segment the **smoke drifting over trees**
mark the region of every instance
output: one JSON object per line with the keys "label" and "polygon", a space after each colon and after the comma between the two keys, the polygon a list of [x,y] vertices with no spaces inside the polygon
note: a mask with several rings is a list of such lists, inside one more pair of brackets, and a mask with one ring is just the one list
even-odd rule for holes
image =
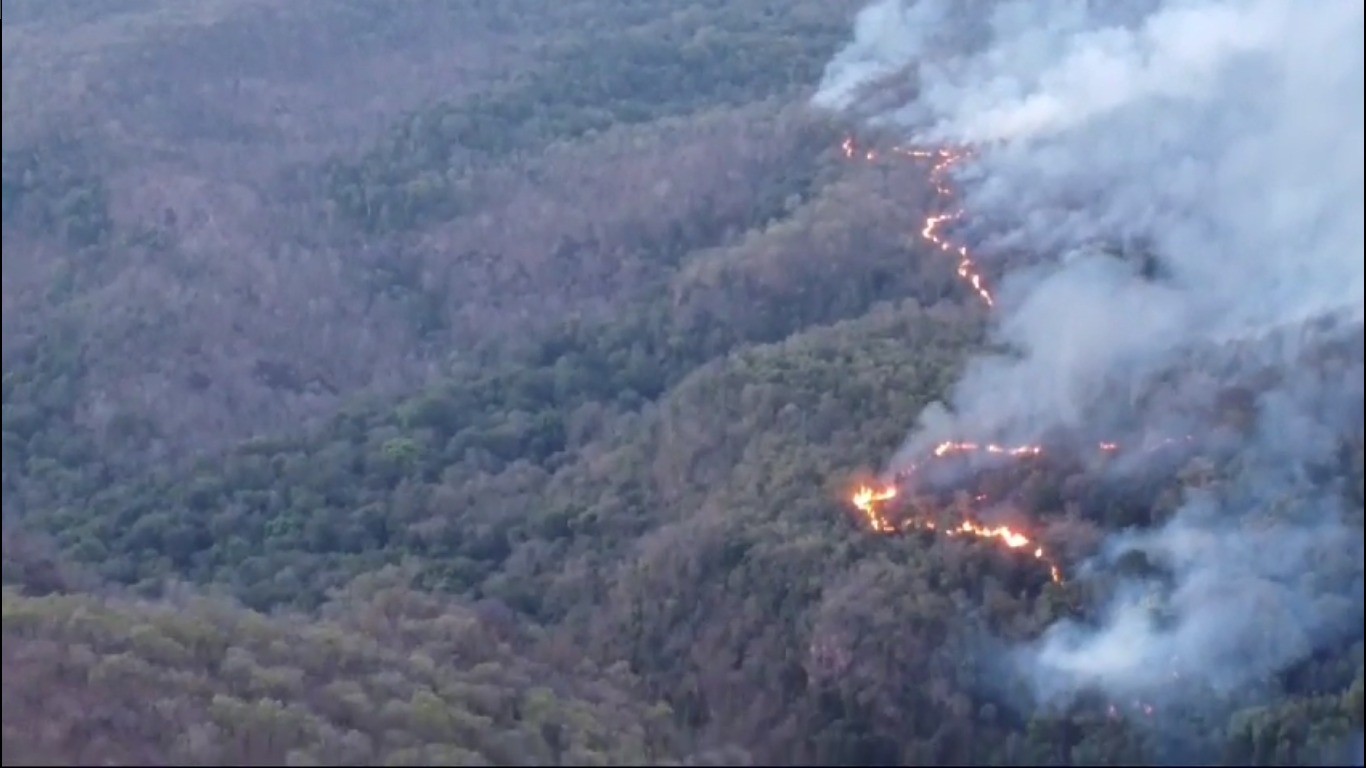
{"label": "smoke drifting over trees", "polygon": [[393,4],[359,0],[4,0],[3,92],[3,761],[48,764],[938,765],[1359,764],[1366,676],[1363,654],[1362,13],[1360,3],[923,0],[508,0]]}
{"label": "smoke drifting over trees", "polygon": [[[1281,1],[1132,3],[1022,2],[977,6],[978,17],[957,3],[886,1],[864,9],[855,25],[855,38],[828,66],[814,103],[899,129],[914,144],[970,145],[976,157],[958,179],[980,256],[1004,274],[994,336],[1008,351],[973,359],[941,408],[928,408],[900,454],[913,458],[941,439],[1035,440],[1054,433],[1108,431],[1106,438],[1134,444],[1183,433],[1234,457],[1237,468],[1213,493],[1191,492],[1180,512],[1161,528],[1116,535],[1095,568],[1135,550],[1168,568],[1174,580],[1159,597],[1151,584],[1117,587],[1099,627],[1062,622],[1019,654],[1043,696],[1098,684],[1120,695],[1230,687],[1256,680],[1362,631],[1362,541],[1341,521],[1348,508],[1340,486],[1314,478],[1314,468],[1333,465],[1336,441],[1361,425],[1363,276],[1363,12],[1361,3],[1329,2],[1313,6]],[[1256,390],[1255,422],[1235,435],[1219,432],[1210,403],[1223,390],[1251,384]],[[1156,280],[1093,244],[1141,242],[1161,262]],[[919,86],[912,102],[888,103],[883,94],[896,79],[909,77]],[[1334,362],[1313,361],[1313,349],[1345,339],[1352,344]],[[1161,376],[1181,397],[1133,399]],[[1021,252],[1044,256],[1020,265],[1011,262]]]}

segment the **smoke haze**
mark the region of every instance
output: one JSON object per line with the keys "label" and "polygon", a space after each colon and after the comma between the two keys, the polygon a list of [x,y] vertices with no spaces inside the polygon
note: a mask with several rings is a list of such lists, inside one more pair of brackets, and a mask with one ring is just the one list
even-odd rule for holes
{"label": "smoke haze", "polygon": [[[1170,397],[1137,402],[1134,383],[1175,376],[1174,392],[1210,402],[1221,388],[1257,379],[1256,422],[1222,449],[1227,468],[1212,490],[1192,493],[1168,525],[1115,537],[1090,566],[1101,570],[1126,551],[1139,550],[1174,574],[1174,585],[1159,593],[1137,580],[1116,590],[1098,626],[1059,624],[1019,655],[1044,699],[1096,684],[1114,693],[1139,693],[1179,679],[1222,689],[1247,684],[1305,657],[1318,646],[1361,634],[1363,547],[1359,530],[1345,528],[1342,490],[1323,478],[1345,430],[1361,430],[1363,282],[1363,3],[1343,0],[1306,4],[1282,0],[1107,2],[908,3],[882,0],[859,14],[852,42],[830,61],[814,105],[899,129],[914,144],[972,145],[976,156],[958,179],[970,231],[959,233],[999,282],[995,336],[1011,353],[981,356],[970,364],[945,404],[926,410],[901,453],[908,458],[947,438],[1026,442],[1060,431],[1124,430],[1111,437],[1137,443],[1174,429],[1209,435],[1209,415],[1178,411]],[[1136,243],[1162,263],[1156,278],[1112,250]],[[1325,365],[1313,350],[1350,338],[1347,364]],[[913,81],[918,95],[908,103],[886,104],[887,83]],[[1202,360],[1202,375],[1188,373],[1193,354]]]}

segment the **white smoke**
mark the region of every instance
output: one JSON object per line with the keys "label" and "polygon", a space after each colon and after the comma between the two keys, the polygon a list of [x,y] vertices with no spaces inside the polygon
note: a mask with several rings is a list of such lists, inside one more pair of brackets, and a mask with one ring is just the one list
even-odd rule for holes
{"label": "white smoke", "polygon": [[[978,157],[959,184],[975,230],[964,234],[1000,278],[996,337],[1014,352],[980,357],[969,365],[945,406],[927,409],[903,451],[918,455],[940,439],[1030,440],[1059,428],[1081,429],[1107,408],[1116,386],[1169,368],[1194,347],[1252,341],[1330,314],[1359,334],[1364,304],[1363,169],[1363,4],[1358,0],[1173,0],[1162,2],[1016,0],[985,5],[881,0],[859,14],[854,40],[829,63],[815,105],[865,113],[882,83],[905,72],[920,88],[913,102],[878,108],[872,119],[901,126],[915,142],[974,145]],[[1322,461],[1361,392],[1359,366],[1346,383],[1286,366],[1283,387],[1262,396],[1258,431],[1219,498],[1193,499],[1171,524],[1112,545],[1140,547],[1175,571],[1178,584],[1163,600],[1175,623],[1152,622],[1150,600],[1136,589],[1119,594],[1100,630],[1057,626],[1027,656],[1046,679],[1127,689],[1152,684],[1158,669],[1232,686],[1300,659],[1324,638],[1360,630],[1362,545],[1344,541],[1336,498],[1303,483],[1308,464]],[[1148,243],[1165,268],[1158,281],[1086,244],[1138,240]],[[1313,572],[1327,562],[1356,593],[1331,592]],[[1299,504],[1312,511],[1299,521],[1258,514]],[[1054,257],[1012,269],[1006,252]],[[1274,634],[1253,625],[1258,611],[1278,622]]]}
{"label": "white smoke", "polygon": [[949,8],[944,0],[928,0],[911,6],[898,2],[879,2],[868,7],[855,18],[854,42],[838,53],[828,65],[820,89],[812,101],[818,106],[829,109],[844,110],[853,107],[863,88],[880,79],[900,73],[930,50],[931,37],[935,32],[947,28],[939,22],[947,17]]}

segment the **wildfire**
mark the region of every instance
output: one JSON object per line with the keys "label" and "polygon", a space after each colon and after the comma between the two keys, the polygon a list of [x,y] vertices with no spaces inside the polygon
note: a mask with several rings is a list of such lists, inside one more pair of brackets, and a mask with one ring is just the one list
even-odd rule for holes
{"label": "wildfire", "polygon": [[[946,441],[936,445],[932,451],[933,456],[940,458],[955,455],[981,453],[1013,457],[1028,457],[1039,456],[1044,452],[1042,446],[1029,444],[1014,446],[1009,446],[993,443],[986,443]],[[1103,453],[1112,453],[1119,450],[1118,442],[1104,441],[1097,444],[1097,450]],[[1177,439],[1165,438],[1160,445],[1176,443]]]}
{"label": "wildfire", "polygon": [[966,537],[999,541],[1011,550],[1025,550],[1047,567],[1052,581],[1061,584],[1064,579],[1059,565],[1048,555],[1043,547],[1027,535],[1008,526],[988,526],[966,519],[953,526],[941,529],[933,520],[914,518],[908,518],[895,525],[886,513],[883,505],[897,498],[899,491],[895,484],[882,484],[877,486],[863,485],[857,488],[851,496],[851,501],[868,522],[870,529],[875,532],[887,534],[915,529],[938,531],[949,537]]}
{"label": "wildfire", "polygon": [[878,488],[864,485],[855,490],[851,498],[852,504],[864,515],[873,531],[881,533],[894,533],[895,529],[882,514],[879,505],[896,498],[898,494],[898,490],[895,485],[888,485]]}
{"label": "wildfire", "polygon": [[972,442],[942,442],[933,449],[933,456],[942,457],[957,454],[984,452],[990,454],[1020,457],[1025,456],[1035,456],[1042,453],[1042,447],[1037,445],[1005,446],[997,444],[980,444]]}
{"label": "wildfire", "polygon": [[[885,511],[885,505],[899,497],[899,483],[915,474],[920,464],[911,464],[893,474],[892,481],[874,485],[862,484],[853,491],[849,500],[867,522],[869,529],[876,533],[888,534],[915,529],[937,531],[947,536],[967,536],[998,541],[1010,549],[1030,549],[1034,558],[1047,565],[1053,583],[1064,583],[1061,568],[1045,551],[1025,533],[1007,526],[985,526],[969,519],[942,530],[933,520],[910,518],[894,523]],[[947,441],[938,444],[930,451],[933,459],[978,453],[1019,458],[1042,456],[1044,449],[1038,445],[1009,446],[992,443]],[[1107,441],[1097,443],[1097,450],[1106,455],[1120,450],[1119,443]],[[1183,441],[1177,438],[1165,438],[1147,450],[1152,450]],[[985,493],[973,496],[975,502],[986,501]],[[1187,443],[1194,439],[1188,434],[1183,438]]]}
{"label": "wildfire", "polygon": [[[988,308],[994,307],[994,298],[977,268],[966,245],[954,244],[941,233],[943,225],[961,219],[964,211],[956,207],[953,190],[949,182],[949,172],[953,165],[970,157],[970,151],[950,148],[924,149],[896,146],[891,149],[891,153],[914,159],[933,161],[929,176],[930,182],[941,200],[943,212],[927,216],[920,231],[921,237],[941,251],[955,254],[959,259],[957,273]],[[860,485],[849,498],[873,532],[887,534],[913,529],[939,530],[933,520],[910,518],[895,525],[885,512],[886,505],[899,497],[898,483],[916,470],[914,464],[894,474],[892,482],[875,485]],[[1011,550],[1030,550],[1034,558],[1047,565],[1053,583],[1063,583],[1062,570],[1042,547],[1025,534],[1006,526],[987,527],[971,520],[964,520],[958,524],[939,531],[948,536],[967,536],[998,541]],[[946,441],[933,447],[932,456],[938,458],[982,453],[1007,457],[1025,458],[1042,455],[1043,447],[1036,445],[1009,446],[993,443]],[[861,149],[852,137],[846,137],[840,146],[846,159],[876,162],[879,158],[878,151]],[[1119,450],[1118,443],[1106,441],[1098,444],[1098,451],[1109,454]],[[1167,437],[1159,445],[1170,444],[1178,440]],[[974,500],[980,501],[985,498],[979,494]]]}
{"label": "wildfire", "polygon": [[[989,308],[994,306],[994,298],[965,245],[955,245],[939,232],[940,225],[962,218],[962,211],[955,208],[953,190],[948,181],[948,174],[954,164],[971,157],[968,151],[942,148],[933,150],[914,149],[897,145],[891,153],[915,159],[930,159],[934,161],[929,174],[930,181],[948,212],[928,216],[920,232],[922,238],[940,250],[958,257],[957,273],[960,278],[967,282],[981,301]],[[852,137],[846,137],[840,145],[845,158],[876,162],[879,154],[874,150],[860,150]]]}
{"label": "wildfire", "polygon": [[[1057,585],[1065,582],[1061,568],[1043,547],[1026,534],[1008,526],[987,526],[968,519],[941,529],[933,519],[909,517],[894,524],[885,507],[898,498],[900,492],[897,484],[915,473],[917,467],[913,464],[894,473],[892,482],[858,486],[851,495],[850,502],[862,514],[872,532],[886,534],[919,529],[939,532],[950,537],[968,537],[999,542],[1009,549],[1025,551],[1048,568],[1051,581]],[[927,216],[920,231],[921,237],[941,251],[954,254],[958,259],[957,273],[989,309],[996,303],[966,245],[952,243],[941,232],[941,226],[962,219],[963,211],[955,205],[953,190],[949,183],[949,172],[954,164],[970,157],[969,151],[941,148],[932,150],[895,146],[890,150],[894,154],[920,160],[934,160],[928,177],[946,212]],[[1041,445],[1012,446],[964,441],[945,441],[935,446],[931,452],[934,458],[982,453],[1010,457],[1035,457],[1044,453]],[[876,162],[880,157],[875,149],[861,150],[852,137],[846,137],[840,146],[846,159]],[[1133,709],[1149,717],[1154,716],[1155,708],[1145,701],[1133,700]],[[1192,442],[1193,436],[1187,435],[1182,438],[1166,438],[1144,450],[1152,450],[1181,441]],[[1103,441],[1096,446],[1100,452],[1108,454],[1121,450],[1117,442]],[[1119,707],[1112,703],[1106,709],[1110,718],[1119,719],[1122,715]],[[973,501],[983,502],[987,496],[978,493]],[[1173,679],[1179,678],[1179,673],[1173,672]]]}

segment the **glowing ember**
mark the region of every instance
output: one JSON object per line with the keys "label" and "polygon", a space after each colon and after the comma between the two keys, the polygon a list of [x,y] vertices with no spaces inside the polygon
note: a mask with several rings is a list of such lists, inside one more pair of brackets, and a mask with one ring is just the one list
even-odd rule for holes
{"label": "glowing ember", "polygon": [[991,454],[1020,457],[1021,456],[1035,456],[1042,453],[1042,447],[1037,445],[1005,446],[997,444],[981,444],[970,442],[943,442],[936,446],[933,451],[934,456],[941,457],[950,455],[983,452]]}
{"label": "glowing ember", "polygon": [[[859,486],[851,495],[850,501],[861,514],[873,532],[887,534],[915,529],[938,531],[949,537],[968,537],[999,542],[1010,550],[1025,550],[1047,567],[1052,582],[1060,584],[1064,581],[1060,567],[1046,552],[1044,548],[1023,532],[1007,526],[986,526],[968,519],[941,530],[933,520],[911,517],[894,524],[886,512],[886,507],[899,496],[896,483],[913,474],[917,466],[911,465],[896,472],[892,483]],[[996,303],[966,245],[952,243],[941,233],[943,226],[962,218],[963,211],[957,208],[948,178],[954,164],[970,157],[969,151],[943,148],[930,150],[896,146],[891,153],[914,159],[932,161],[929,179],[941,201],[942,212],[926,216],[920,232],[921,237],[939,250],[958,257],[957,274],[989,309]],[[1037,445],[1008,446],[992,443],[946,441],[934,447],[931,455],[936,458],[982,453],[1010,457],[1034,457],[1042,454],[1043,448]],[[875,150],[860,150],[853,137],[846,137],[840,146],[846,159],[876,162],[879,158]],[[1151,718],[1155,711],[1153,705],[1140,701],[1133,701],[1134,708]],[[1098,444],[1098,451],[1108,454],[1119,451],[1118,443],[1106,441]],[[1122,715],[1114,703],[1107,707],[1108,716],[1117,720]],[[1151,449],[1179,442],[1178,438],[1166,438]],[[986,500],[986,494],[977,494],[973,500],[979,502]],[[1183,440],[1190,442],[1194,438],[1188,434]]]}
{"label": "glowing ember", "polygon": [[895,498],[898,494],[897,488],[891,484],[878,488],[862,486],[855,490],[851,498],[852,504],[864,515],[873,531],[881,533],[889,533],[895,530],[891,525],[882,515],[880,505]]}
{"label": "glowing ember", "polygon": [[[850,501],[862,515],[872,531],[886,534],[915,529],[940,530],[932,520],[908,518],[895,525],[885,512],[884,505],[897,498],[899,492],[895,485],[886,484],[875,487],[867,485],[860,486],[851,494]],[[1063,578],[1060,567],[1048,556],[1043,547],[1035,542],[1025,533],[1006,526],[985,526],[970,520],[963,520],[955,526],[944,529],[943,534],[950,537],[969,537],[1000,542],[1010,549],[1029,549],[1033,557],[1046,565],[1053,583],[1063,583]]]}
{"label": "glowing ember", "polygon": [[[861,485],[851,493],[850,502],[861,514],[873,532],[886,534],[915,529],[936,531],[941,530],[932,520],[909,518],[895,524],[886,513],[885,506],[899,496],[898,486],[893,482],[876,485]],[[941,531],[945,536],[956,537],[966,536],[979,539],[998,541],[1009,549],[1029,549],[1033,557],[1046,565],[1053,583],[1063,583],[1061,567],[1027,534],[1007,526],[986,526],[968,519]],[[999,444],[949,441],[941,443],[932,450],[932,458],[938,459],[961,455],[979,453],[1012,457],[1033,457],[1043,454],[1043,447],[1036,445],[1004,446]],[[894,477],[897,482],[914,474],[918,467],[913,464],[897,472]],[[1118,451],[1118,444],[1111,442],[1100,442],[1097,447],[1103,454]],[[977,494],[973,500],[979,502],[986,500],[986,494]],[[1168,437],[1159,446],[1179,441]]]}
{"label": "glowing ember", "polygon": [[[953,212],[933,215],[927,217],[920,233],[923,238],[939,250],[953,254],[958,258],[957,273],[960,278],[967,282],[974,292],[987,307],[994,307],[994,297],[986,287],[984,278],[978,270],[966,246],[953,244],[938,232],[940,225],[957,220],[963,215],[960,209]],[[951,208],[955,205],[953,191],[948,182],[948,175],[953,165],[969,157],[969,153],[964,150],[939,149],[935,150],[914,149],[899,146],[892,149],[892,153],[915,159],[929,159],[934,161],[930,171],[930,182],[946,208]],[[840,146],[844,155],[848,159],[861,159],[867,162],[876,162],[879,156],[874,150],[860,151],[852,137],[846,137]]]}

